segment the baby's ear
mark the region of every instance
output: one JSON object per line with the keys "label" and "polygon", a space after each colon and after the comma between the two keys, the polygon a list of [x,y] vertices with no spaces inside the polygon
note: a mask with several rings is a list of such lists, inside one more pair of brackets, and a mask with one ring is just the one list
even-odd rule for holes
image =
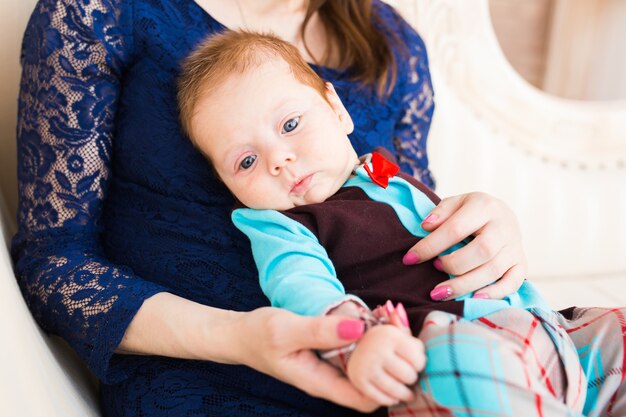
{"label": "baby's ear", "polygon": [[350,134],[354,129],[354,124],[351,117],[337,94],[333,86],[330,82],[326,82],[326,97],[331,107],[336,114],[340,122],[344,128],[346,134]]}

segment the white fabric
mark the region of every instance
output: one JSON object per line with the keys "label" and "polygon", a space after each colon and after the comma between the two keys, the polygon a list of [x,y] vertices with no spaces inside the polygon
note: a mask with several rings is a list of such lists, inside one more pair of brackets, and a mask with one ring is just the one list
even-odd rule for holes
{"label": "white fabric", "polygon": [[63,416],[89,417],[98,415],[96,396],[95,381],[65,344],[57,339],[46,336],[39,328],[31,316],[18,288],[11,265],[8,249],[9,240],[14,231],[9,225],[4,200],[0,193],[1,222],[0,227],[0,303],[0,362],[0,416],[44,416],[48,417]]}

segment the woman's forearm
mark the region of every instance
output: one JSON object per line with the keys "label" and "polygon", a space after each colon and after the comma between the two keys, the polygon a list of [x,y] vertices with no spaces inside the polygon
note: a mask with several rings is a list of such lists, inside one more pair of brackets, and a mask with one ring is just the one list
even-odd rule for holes
{"label": "woman's forearm", "polygon": [[366,412],[371,412],[380,405],[359,392],[346,377],[330,365],[321,361],[310,349],[330,349],[345,346],[362,336],[364,328],[362,321],[338,316],[303,317],[279,308],[261,308],[248,312],[237,312],[213,308],[199,304],[169,293],[161,292],[146,300],[131,322],[118,348],[117,353],[160,355],[179,358],[209,360],[222,363],[246,365],[296,387],[313,396],[324,398],[338,404]]}
{"label": "woman's forearm", "polygon": [[223,363],[235,363],[233,349],[237,344],[233,338],[237,321],[243,313],[209,307],[163,291],[151,297],[145,301],[129,325],[116,352],[130,354],[158,355],[179,358],[208,360]]}

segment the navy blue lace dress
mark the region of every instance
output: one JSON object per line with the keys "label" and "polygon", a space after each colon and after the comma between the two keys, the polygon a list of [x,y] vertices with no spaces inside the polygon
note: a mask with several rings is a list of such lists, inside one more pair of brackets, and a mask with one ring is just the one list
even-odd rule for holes
{"label": "navy blue lace dress", "polygon": [[[175,81],[181,59],[205,36],[225,28],[191,0],[43,0],[38,3],[25,33],[22,58],[23,72],[19,102],[18,148],[19,190],[19,230],[11,245],[19,283],[32,312],[43,328],[66,339],[100,380],[102,409],[106,416],[214,415],[259,416],[347,416],[355,413],[307,395],[246,367],[158,357],[113,354],[132,318],[145,299],[164,290],[220,309],[249,310],[269,304],[261,292],[247,240],[230,222],[229,215],[233,200],[200,155],[179,131],[175,95]],[[424,147],[433,109],[432,93],[424,44],[415,32],[388,6],[375,1],[375,9],[387,31],[397,32],[408,48],[395,50],[399,63],[399,78],[390,98],[381,102],[374,91],[349,80],[344,72],[315,66],[320,75],[333,83],[357,125],[351,137],[359,154],[380,146],[395,150],[404,171],[411,172],[432,186]]]}

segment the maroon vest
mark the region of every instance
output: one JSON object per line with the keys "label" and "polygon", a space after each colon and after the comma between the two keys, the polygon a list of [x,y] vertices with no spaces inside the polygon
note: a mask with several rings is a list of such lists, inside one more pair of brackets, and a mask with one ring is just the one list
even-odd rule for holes
{"label": "maroon vest", "polygon": [[[372,200],[359,187],[344,187],[323,203],[295,207],[282,213],[305,226],[315,235],[326,250],[347,293],[357,295],[372,309],[385,303],[388,299],[395,303],[402,302],[407,311],[413,334],[419,334],[425,315],[434,310],[446,311],[459,315],[463,313],[463,301],[434,302],[429,298],[430,291],[439,283],[448,279],[448,274],[436,270],[431,261],[412,266],[404,266],[402,259],[406,252],[420,240],[407,231],[390,205]],[[400,174],[402,178],[414,185],[423,192],[437,205],[439,198],[429,189],[408,175]]]}

